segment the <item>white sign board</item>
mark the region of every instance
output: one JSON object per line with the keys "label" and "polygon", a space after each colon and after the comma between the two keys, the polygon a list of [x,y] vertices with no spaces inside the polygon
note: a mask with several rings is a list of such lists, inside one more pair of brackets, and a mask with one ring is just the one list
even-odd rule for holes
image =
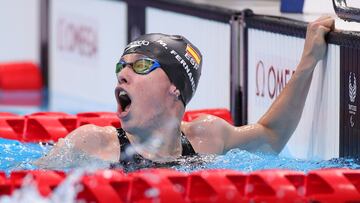
{"label": "white sign board", "polygon": [[116,104],[114,90],[116,84],[115,65],[118,61],[127,41],[127,19],[126,4],[119,1],[87,0],[66,0],[58,1],[54,0],[51,2],[50,43],[50,76],[49,80],[50,92],[50,109],[54,110],[69,111],[94,111],[98,110],[105,111],[116,111]]}
{"label": "white sign board", "polygon": [[0,3],[0,25],[1,29],[0,40],[1,49],[0,56],[0,62],[17,61],[31,61],[38,64],[40,60],[40,0],[2,0]]}
{"label": "white sign board", "polygon": [[[301,119],[299,124],[288,143],[282,152],[283,155],[301,158],[316,159],[327,159],[339,156],[339,113],[340,109],[339,98],[339,86],[340,82],[339,69],[339,47],[334,45],[329,45],[327,58],[318,64],[314,72],[313,78]],[[303,47],[304,39],[253,29],[249,29],[248,36],[248,123],[255,123],[266,111],[281,92],[295,70],[300,59]]]}

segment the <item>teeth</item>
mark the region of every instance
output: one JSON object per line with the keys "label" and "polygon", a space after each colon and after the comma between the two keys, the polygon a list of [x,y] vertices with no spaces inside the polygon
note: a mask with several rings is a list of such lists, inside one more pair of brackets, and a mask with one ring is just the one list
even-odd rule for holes
{"label": "teeth", "polygon": [[120,90],[119,96],[127,95],[127,91],[126,93],[123,89],[121,92]]}

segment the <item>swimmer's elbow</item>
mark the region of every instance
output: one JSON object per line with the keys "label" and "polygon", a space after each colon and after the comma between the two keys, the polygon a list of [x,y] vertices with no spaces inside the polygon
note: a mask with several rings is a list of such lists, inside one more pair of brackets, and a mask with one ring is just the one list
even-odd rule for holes
{"label": "swimmer's elbow", "polygon": [[261,151],[269,153],[274,153],[279,154],[282,150],[286,144],[288,140],[287,139],[283,139],[284,136],[281,136],[280,133],[275,130],[272,129],[260,124],[261,127],[263,132],[263,137],[264,141],[263,144],[260,145],[258,149]]}
{"label": "swimmer's elbow", "polygon": [[269,144],[264,144],[260,146],[255,150],[253,151],[256,152],[261,152],[269,154],[273,154],[278,155],[281,151],[282,150],[277,150],[272,146]]}

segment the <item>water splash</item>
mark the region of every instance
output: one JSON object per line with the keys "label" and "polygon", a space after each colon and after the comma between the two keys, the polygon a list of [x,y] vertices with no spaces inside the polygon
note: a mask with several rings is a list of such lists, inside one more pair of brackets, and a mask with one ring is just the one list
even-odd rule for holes
{"label": "water splash", "polygon": [[48,201],[40,195],[35,185],[33,184],[30,176],[26,176],[24,179],[24,181],[22,187],[18,190],[14,191],[11,196],[2,196],[0,199],[0,203],[14,203],[12,202],[23,203],[33,202],[44,203],[48,203]]}
{"label": "water splash", "polygon": [[83,190],[83,187],[78,183],[82,176],[87,173],[92,173],[97,170],[97,166],[90,166],[86,168],[79,168],[74,170],[70,173],[68,173],[66,179],[47,197],[42,196],[39,192],[35,183],[30,175],[25,177],[21,188],[13,192],[12,196],[1,196],[0,203],[14,203],[12,202],[23,203],[33,202],[42,203],[71,203],[80,202],[75,198],[77,198],[77,194]]}
{"label": "water splash", "polygon": [[211,156],[207,155],[199,157],[199,159],[204,160],[205,164],[196,166],[192,166],[188,164],[183,165],[179,167],[176,167],[177,170],[189,172],[196,170],[205,169],[229,169],[242,171],[246,172],[250,172],[258,170],[267,169],[285,169],[301,171],[306,172],[317,169],[326,168],[343,168],[358,169],[360,168],[359,161],[355,159],[343,158],[335,158],[328,160],[307,160],[283,157],[272,154],[260,153],[251,153],[247,151],[238,149],[233,149],[224,155],[216,156]]}
{"label": "water splash", "polygon": [[[306,172],[316,169],[323,168],[340,168],[360,169],[359,160],[342,158],[336,158],[329,160],[321,160],[313,161],[283,157],[270,154],[258,153],[252,153],[242,150],[234,149],[223,155],[219,156],[215,155],[204,155],[196,157],[181,158],[177,160],[178,165],[170,168],[185,172],[190,172],[203,169],[229,169],[249,172],[264,169],[270,169],[277,168],[295,170]],[[1,196],[0,203],[21,202],[41,202],[39,203],[62,202],[71,203],[76,202],[77,193],[81,190],[76,183],[85,172],[91,172],[104,167],[104,165],[98,165],[94,161],[92,166],[87,165],[86,168],[77,169],[67,175],[67,177],[61,185],[48,197],[41,196],[37,190],[36,186],[28,181],[25,184],[22,188],[14,192],[12,196]],[[14,169],[38,169],[31,163],[48,152],[51,146],[43,146],[38,144],[24,143],[16,141],[4,139],[0,139],[0,170],[10,173]],[[158,191],[152,189],[144,195],[153,196],[158,195]],[[79,166],[72,166],[76,168]],[[76,158],[82,158],[81,156]]]}
{"label": "water splash", "polygon": [[[264,169],[278,168],[302,171],[307,172],[307,171],[322,168],[343,168],[358,169],[360,168],[359,161],[355,159],[341,158],[336,158],[328,160],[307,160],[291,158],[287,158],[271,154],[257,153],[251,153],[244,150],[234,149],[223,155],[202,155],[198,157],[183,158],[177,159],[178,166],[171,167],[181,171],[189,172],[202,169],[216,169],[221,168],[237,170],[248,172]],[[32,143],[22,143],[17,141],[5,139],[0,139],[0,170],[8,173],[13,170],[26,169],[39,169],[31,163],[48,152],[51,146],[44,146]],[[75,168],[89,165],[90,162],[96,168],[106,168],[108,163],[98,162],[95,159],[78,155],[80,156],[68,157],[67,158],[75,163],[79,163],[78,160],[85,164],[88,160],[88,164],[78,165],[73,165],[67,169]]]}

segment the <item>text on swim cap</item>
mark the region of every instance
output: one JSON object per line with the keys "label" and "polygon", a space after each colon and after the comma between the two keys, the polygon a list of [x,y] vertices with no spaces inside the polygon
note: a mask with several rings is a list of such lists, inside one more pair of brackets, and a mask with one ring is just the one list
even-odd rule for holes
{"label": "text on swim cap", "polygon": [[201,57],[200,56],[194,48],[189,44],[187,44],[185,56],[191,63],[193,66],[193,68],[197,70],[201,61]]}
{"label": "text on swim cap", "polygon": [[185,56],[190,62],[193,66],[194,69],[197,70],[199,66],[198,62],[197,64],[196,62],[191,55],[187,52],[186,51]]}
{"label": "text on swim cap", "polygon": [[196,89],[196,88],[193,76],[188,65],[184,59],[183,61],[183,58],[174,50],[173,49],[170,53],[174,55],[175,57],[182,65],[186,72],[190,81],[192,89],[192,94],[194,94]]}
{"label": "text on swim cap", "polygon": [[124,52],[126,52],[126,51],[135,47],[143,46],[141,45],[147,46],[149,45],[149,41],[143,40],[136,40],[138,41],[134,41],[127,45],[125,48]]}
{"label": "text on swim cap", "polygon": [[167,44],[161,40],[157,40],[158,43],[166,49],[168,49],[167,46]]}

